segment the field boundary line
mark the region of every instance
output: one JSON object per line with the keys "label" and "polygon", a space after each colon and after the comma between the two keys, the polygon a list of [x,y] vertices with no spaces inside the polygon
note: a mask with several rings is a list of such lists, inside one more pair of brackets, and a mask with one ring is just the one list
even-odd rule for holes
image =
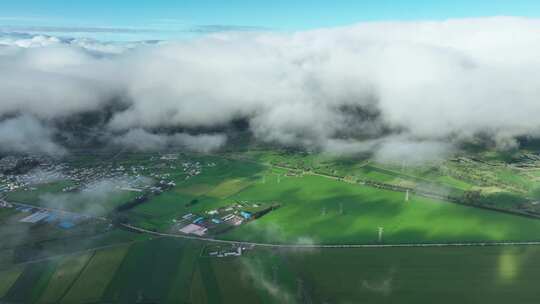
{"label": "field boundary line", "polygon": [[255,242],[232,240],[226,240],[193,236],[187,235],[164,233],[149,230],[127,224],[120,224],[125,228],[142,233],[146,233],[164,237],[171,237],[217,243],[240,245],[248,245],[258,247],[301,249],[346,248],[396,248],[419,247],[477,247],[500,246],[536,246],[540,245],[540,241],[515,241],[473,242],[459,242],[437,243],[406,243],[384,244],[280,244]]}

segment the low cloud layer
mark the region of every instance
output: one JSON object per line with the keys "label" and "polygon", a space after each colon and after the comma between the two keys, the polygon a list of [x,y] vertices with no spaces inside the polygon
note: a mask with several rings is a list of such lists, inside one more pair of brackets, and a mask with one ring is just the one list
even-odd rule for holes
{"label": "low cloud layer", "polygon": [[97,180],[89,184],[83,186],[80,191],[60,193],[45,193],[39,196],[40,203],[47,207],[64,210],[72,210],[83,214],[99,216],[104,215],[115,208],[115,203],[124,195],[122,187],[132,187],[136,183],[140,185],[149,185],[152,181],[146,178],[139,178],[132,180],[118,178],[105,179]]}
{"label": "low cloud layer", "polygon": [[172,135],[156,134],[150,133],[142,129],[137,128],[130,130],[125,134],[117,136],[113,139],[113,143],[120,147],[124,147],[130,149],[140,151],[158,151],[173,148],[183,148],[195,152],[210,152],[220,148],[226,141],[226,136],[219,134],[210,134],[192,135],[185,133],[177,133]]}
{"label": "low cloud layer", "polygon": [[53,142],[53,132],[47,127],[42,124],[31,116],[24,115],[14,118],[6,119],[0,122],[0,152],[7,152],[38,153],[50,155],[61,155],[65,153],[65,149]]}
{"label": "low cloud layer", "polygon": [[[404,22],[364,23],[347,27],[291,33],[225,32],[180,42],[125,44],[18,34],[0,34],[0,116],[49,122],[56,121],[84,112],[99,111],[115,100],[125,105],[112,113],[102,128],[104,133],[128,135],[121,138],[110,137],[112,142],[140,149],[156,145],[165,147],[178,142],[195,150],[199,147],[218,147],[224,143],[213,134],[203,137],[183,132],[158,134],[161,128],[210,129],[225,125],[237,119],[248,120],[250,131],[257,140],[318,150],[349,154],[369,150],[383,160],[396,160],[408,155],[422,155],[430,159],[453,150],[455,145],[479,136],[487,137],[503,148],[514,147],[518,136],[539,136],[540,124],[537,115],[540,111],[540,20],[498,17],[430,22]],[[5,134],[0,139],[2,145],[18,146],[21,151],[31,149],[24,139],[14,145]],[[40,147],[35,151],[42,152],[53,149]],[[146,137],[147,143],[136,139]]]}

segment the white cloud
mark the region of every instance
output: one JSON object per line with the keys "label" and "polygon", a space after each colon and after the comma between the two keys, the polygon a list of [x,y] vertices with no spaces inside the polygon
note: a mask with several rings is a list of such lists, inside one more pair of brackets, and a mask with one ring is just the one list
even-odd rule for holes
{"label": "white cloud", "polygon": [[48,128],[32,117],[28,116],[21,116],[19,117],[5,120],[0,122],[0,151],[5,152],[31,153],[33,152],[56,156],[64,154],[65,150],[53,142],[52,137],[52,132]]}
{"label": "white cloud", "polygon": [[497,17],[493,18],[450,20],[441,22],[404,22],[364,23],[347,27],[292,33],[220,33],[186,41],[124,47],[118,46],[112,51],[96,42],[64,40],[47,37],[0,38],[0,44],[10,45],[0,49],[0,113],[29,113],[41,118],[53,118],[102,107],[107,101],[119,97],[130,102],[130,108],[115,114],[108,127],[116,131],[131,129],[175,126],[188,127],[215,127],[244,116],[250,121],[251,129],[258,139],[333,151],[337,145],[350,152],[370,147],[374,139],[386,142],[399,138],[397,145],[406,137],[412,148],[435,152],[434,143],[469,138],[479,133],[492,135],[495,141],[508,145],[516,135],[538,135],[540,123],[536,116],[540,111],[540,39],[540,20],[534,19]]}
{"label": "white cloud", "polygon": [[118,146],[139,151],[157,151],[168,148],[183,148],[191,151],[200,152],[211,152],[219,148],[225,144],[226,140],[226,136],[222,134],[210,134],[192,135],[185,133],[177,133],[168,135],[151,133],[139,128],[129,130],[126,134],[124,134],[114,137],[113,143]]}

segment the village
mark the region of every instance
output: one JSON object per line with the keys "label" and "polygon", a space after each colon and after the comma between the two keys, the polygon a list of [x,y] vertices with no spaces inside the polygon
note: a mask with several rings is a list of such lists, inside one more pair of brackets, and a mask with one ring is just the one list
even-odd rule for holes
{"label": "village", "polygon": [[239,257],[244,255],[251,250],[253,250],[255,246],[252,244],[247,244],[239,243],[237,244],[224,244],[218,245],[214,244],[210,244],[204,247],[201,252],[200,256],[207,258],[222,258]]}
{"label": "village", "polygon": [[[160,157],[150,156],[150,164],[146,165],[133,164],[128,166],[111,162],[105,162],[90,166],[71,166],[64,162],[60,162],[53,159],[41,156],[9,156],[0,159],[0,194],[15,191],[30,191],[35,190],[37,185],[59,182],[65,182],[66,186],[62,188],[62,192],[67,192],[90,189],[95,182],[103,180],[122,180],[122,185],[117,186],[122,190],[140,192],[147,190],[160,192],[162,185],[175,186],[176,184],[171,177],[171,172],[177,170],[176,163],[178,156],[174,154],[167,154]],[[187,179],[201,174],[203,165],[199,162],[183,161],[181,165],[181,172],[185,173]],[[145,179],[151,179],[156,183],[148,183],[140,182]],[[215,166],[215,163],[208,163],[209,167]]]}
{"label": "village", "polygon": [[[171,176],[171,172],[181,172],[187,179],[201,174],[203,165],[199,162],[185,161],[177,162],[178,156],[174,154],[166,154],[162,156],[151,156],[148,163],[143,164],[116,164],[112,161],[89,165],[72,165],[67,162],[57,160],[43,156],[8,156],[0,159],[0,208],[13,210],[24,215],[18,216],[19,222],[31,225],[44,224],[54,225],[63,229],[69,229],[92,219],[106,220],[105,216],[98,216],[81,212],[71,212],[63,208],[45,205],[40,202],[40,194],[85,193],[100,192],[104,183],[108,183],[117,191],[136,192],[142,198],[146,193],[157,195],[176,185],[175,181]],[[20,201],[15,194],[21,194],[25,199]],[[213,162],[206,166],[216,166]]]}
{"label": "village", "polygon": [[251,203],[247,201],[241,201],[222,207],[206,211],[200,214],[190,213],[185,214],[178,218],[172,219],[173,224],[170,229],[170,233],[178,233],[199,236],[214,235],[224,233],[234,228],[259,218],[271,211],[279,207],[279,204]]}

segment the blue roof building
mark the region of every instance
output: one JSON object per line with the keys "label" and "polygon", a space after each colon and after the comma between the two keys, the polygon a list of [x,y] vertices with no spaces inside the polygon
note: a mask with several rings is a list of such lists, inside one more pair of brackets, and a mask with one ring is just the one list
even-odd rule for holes
{"label": "blue roof building", "polygon": [[250,212],[242,211],[240,213],[243,218],[245,219],[249,219],[253,216],[252,215]]}
{"label": "blue roof building", "polygon": [[75,224],[73,222],[69,221],[63,221],[58,224],[58,227],[65,229],[69,229],[75,226]]}

